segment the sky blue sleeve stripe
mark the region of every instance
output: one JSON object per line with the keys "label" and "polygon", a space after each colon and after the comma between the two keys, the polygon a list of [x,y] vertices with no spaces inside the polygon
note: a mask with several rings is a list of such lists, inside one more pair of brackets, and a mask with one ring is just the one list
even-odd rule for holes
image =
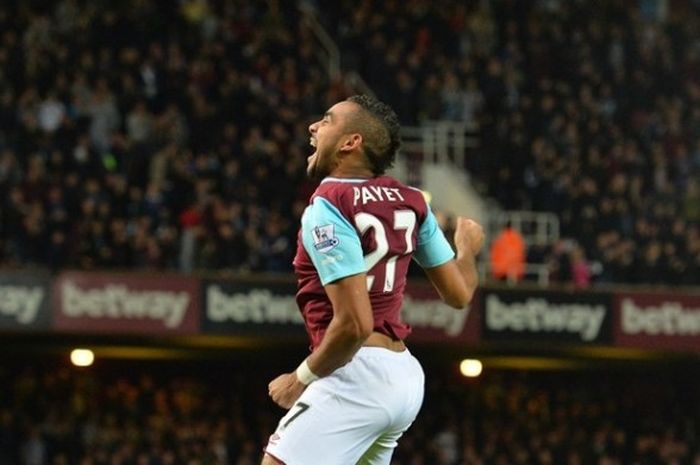
{"label": "sky blue sleeve stripe", "polygon": [[316,269],[323,286],[339,279],[366,271],[361,243],[358,233],[351,223],[344,217],[336,207],[327,200],[321,197],[316,197],[311,205],[307,207],[302,217],[302,242]]}
{"label": "sky blue sleeve stripe", "polygon": [[430,268],[441,265],[452,259],[455,255],[443,232],[438,226],[436,218],[429,208],[428,213],[418,232],[417,249],[414,258],[419,265],[424,268]]}

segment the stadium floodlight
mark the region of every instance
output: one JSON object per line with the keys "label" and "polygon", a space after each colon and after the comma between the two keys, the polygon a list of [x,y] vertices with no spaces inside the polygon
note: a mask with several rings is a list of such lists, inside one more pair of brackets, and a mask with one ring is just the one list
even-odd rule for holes
{"label": "stadium floodlight", "polygon": [[80,348],[75,348],[77,349],[72,350],[70,355],[70,359],[73,365],[80,367],[87,367],[92,365],[95,358],[94,353],[92,350]]}
{"label": "stadium floodlight", "polygon": [[477,377],[481,374],[483,369],[483,365],[480,360],[472,359],[463,359],[460,364],[460,371],[464,377]]}

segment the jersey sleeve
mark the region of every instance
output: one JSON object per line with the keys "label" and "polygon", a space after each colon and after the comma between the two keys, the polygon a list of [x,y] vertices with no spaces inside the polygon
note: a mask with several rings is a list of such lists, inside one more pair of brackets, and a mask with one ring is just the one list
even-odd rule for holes
{"label": "jersey sleeve", "polygon": [[316,197],[303,213],[301,230],[303,247],[309,255],[323,285],[330,283],[339,279],[366,271],[361,243],[357,231],[348,220],[332,203],[321,197]]}
{"label": "jersey sleeve", "polygon": [[435,217],[429,207],[427,216],[421,225],[418,234],[416,251],[414,258],[419,265],[424,268],[432,268],[443,264],[452,259],[455,255],[443,232],[438,225]]}

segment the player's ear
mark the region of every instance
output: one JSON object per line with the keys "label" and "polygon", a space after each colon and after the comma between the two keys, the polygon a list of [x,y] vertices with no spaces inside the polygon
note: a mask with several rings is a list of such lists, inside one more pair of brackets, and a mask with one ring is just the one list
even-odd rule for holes
{"label": "player's ear", "polygon": [[348,135],[347,135],[345,139],[340,148],[341,153],[348,153],[360,147],[363,141],[362,135],[358,133],[353,133]]}

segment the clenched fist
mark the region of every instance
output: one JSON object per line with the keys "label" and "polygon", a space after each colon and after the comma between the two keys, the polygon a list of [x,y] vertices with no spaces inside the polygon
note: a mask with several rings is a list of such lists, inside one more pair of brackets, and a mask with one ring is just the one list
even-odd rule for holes
{"label": "clenched fist", "polygon": [[472,255],[476,256],[480,251],[484,243],[484,235],[482,227],[474,220],[463,217],[456,217],[456,227],[454,235],[454,242],[458,252],[471,252]]}
{"label": "clenched fist", "polygon": [[291,372],[279,376],[269,383],[268,388],[269,395],[276,404],[283,408],[288,409],[296,402],[306,388],[306,386],[299,381],[295,372]]}

